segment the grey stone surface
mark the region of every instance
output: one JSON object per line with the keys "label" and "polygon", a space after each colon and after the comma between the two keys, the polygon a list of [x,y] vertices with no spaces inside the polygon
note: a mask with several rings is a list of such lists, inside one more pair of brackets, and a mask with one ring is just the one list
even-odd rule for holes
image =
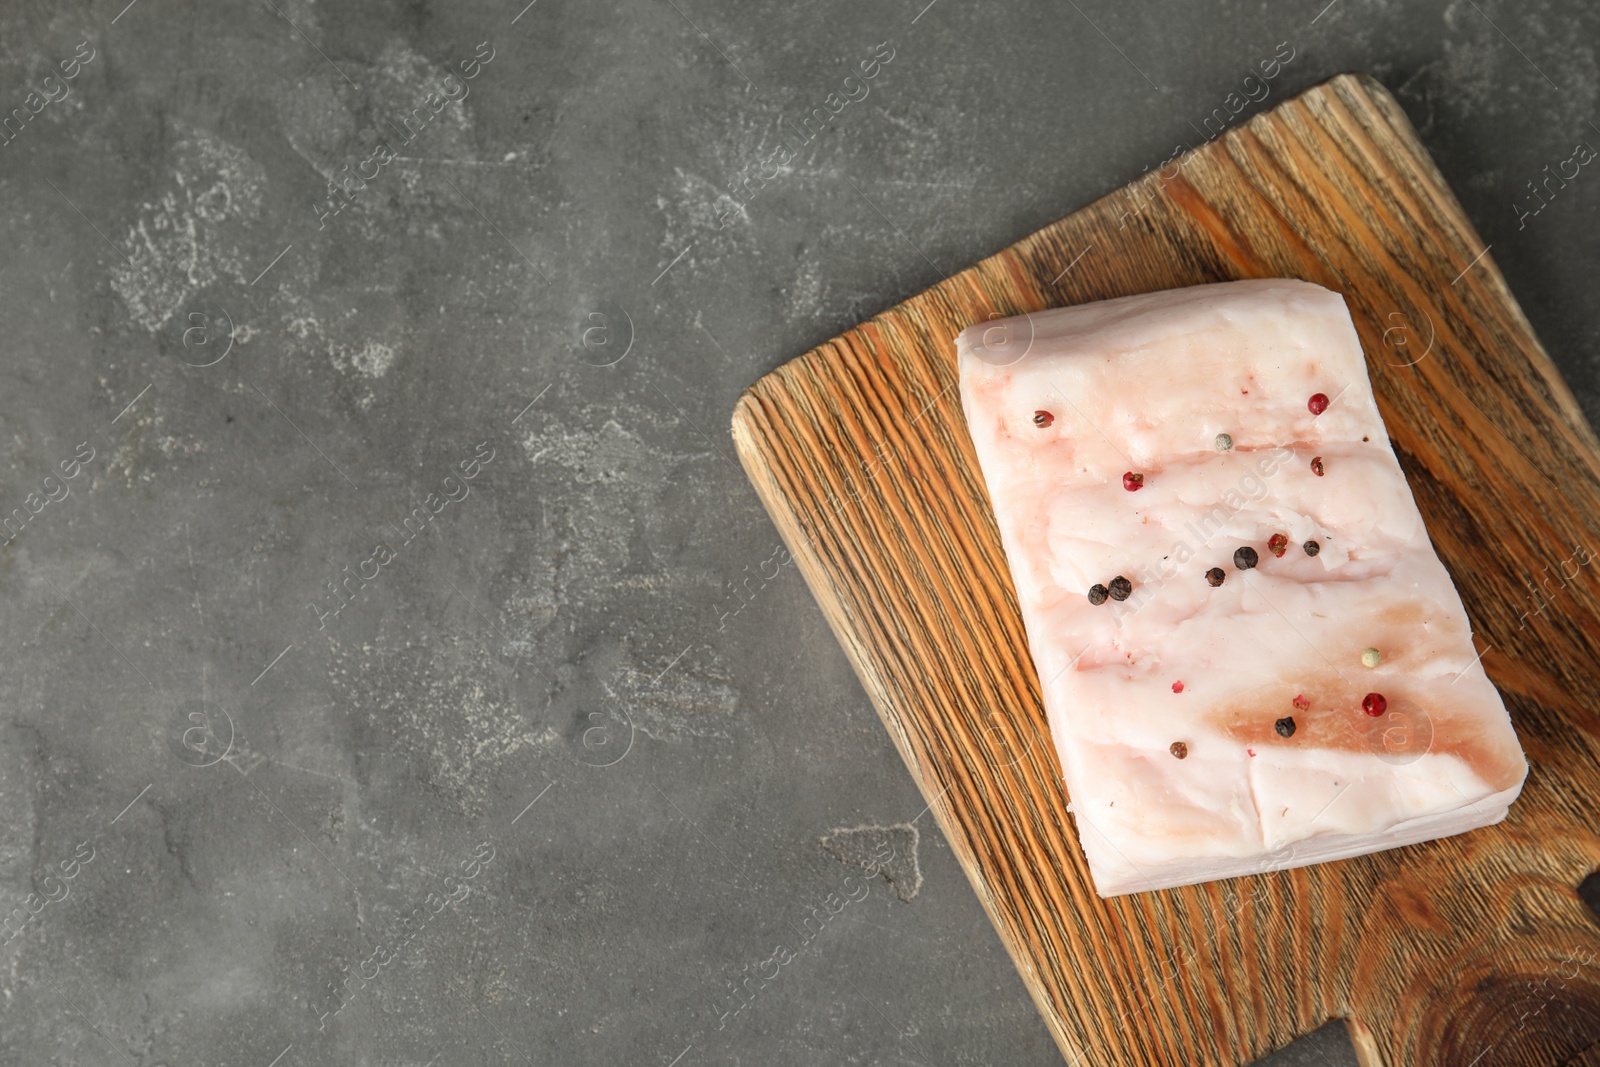
{"label": "grey stone surface", "polygon": [[[5,712],[0,728],[0,903],[40,908],[0,950],[0,1063],[275,1065],[665,1064],[1047,1064],[1061,1062],[1030,1000],[731,454],[727,423],[737,393],[776,364],[1105,192],[1160,161],[1282,41],[1294,50],[1263,107],[1344,69],[1371,71],[1398,93],[1591,417],[1600,412],[1595,278],[1600,177],[1586,169],[1535,216],[1517,217],[1525,185],[1597,131],[1596,9],[1580,1],[982,4],[967,0],[731,4],[696,0],[428,2],[19,0],[0,9],[0,109],[39,108],[0,149],[0,458],[5,507],[37,511],[0,553]],[[855,100],[741,208],[724,190],[755,168],[884,41],[894,51]],[[818,843],[836,830],[916,827],[914,896]],[[1271,1062],[1353,1064],[1337,1027]],[[740,1012],[731,987],[753,972],[769,978]],[[337,214],[328,205],[330,177],[352,189]]]}

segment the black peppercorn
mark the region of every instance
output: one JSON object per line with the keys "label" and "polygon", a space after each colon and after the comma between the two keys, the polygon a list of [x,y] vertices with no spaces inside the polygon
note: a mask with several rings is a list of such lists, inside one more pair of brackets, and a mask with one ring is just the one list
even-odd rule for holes
{"label": "black peppercorn", "polygon": [[1256,567],[1259,559],[1257,552],[1252,547],[1244,546],[1236,550],[1233,557],[1234,564],[1237,569],[1246,570]]}
{"label": "black peppercorn", "polygon": [[1101,584],[1095,584],[1088,590],[1088,599],[1091,604],[1098,606],[1104,604],[1108,597],[1109,592],[1106,586]]}
{"label": "black peppercorn", "polygon": [[1132,582],[1123,576],[1118,575],[1110,582],[1108,591],[1111,599],[1120,602],[1127,600],[1132,592]]}
{"label": "black peppercorn", "polygon": [[1205,577],[1210,586],[1215,587],[1219,587],[1224,583],[1226,576],[1224,571],[1219,567],[1214,567],[1205,572]]}
{"label": "black peppercorn", "polygon": [[1303,548],[1307,556],[1314,557],[1320,553],[1320,544],[1315,540],[1308,540],[1303,544]]}
{"label": "black peppercorn", "polygon": [[1275,721],[1275,729],[1278,734],[1286,739],[1290,737],[1296,732],[1296,725],[1295,720],[1291,717],[1285,717]]}

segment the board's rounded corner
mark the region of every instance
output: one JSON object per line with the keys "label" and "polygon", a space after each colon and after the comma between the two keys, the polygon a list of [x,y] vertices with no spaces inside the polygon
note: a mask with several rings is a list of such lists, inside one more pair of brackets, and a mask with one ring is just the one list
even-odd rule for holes
{"label": "board's rounded corner", "polygon": [[1321,88],[1339,85],[1353,85],[1365,91],[1379,93],[1387,96],[1392,95],[1389,90],[1376,76],[1361,70],[1342,71],[1326,79],[1313,88]]}
{"label": "board's rounded corner", "polygon": [[730,431],[737,448],[742,436],[748,432],[750,423],[756,416],[760,402],[756,394],[756,390],[763,378],[743,390],[734,403],[730,417]]}
{"label": "board's rounded corner", "polygon": [[764,375],[763,378],[744,389],[737,398],[733,407],[730,419],[732,430],[736,437],[740,430],[752,416],[754,409],[760,404],[756,394],[758,386],[766,379]]}

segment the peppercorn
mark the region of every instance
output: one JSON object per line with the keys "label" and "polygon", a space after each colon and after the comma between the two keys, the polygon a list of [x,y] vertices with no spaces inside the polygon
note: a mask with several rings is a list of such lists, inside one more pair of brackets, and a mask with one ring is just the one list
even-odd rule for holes
{"label": "peppercorn", "polygon": [[1218,433],[1215,438],[1215,447],[1220,452],[1227,452],[1232,450],[1234,446],[1232,436],[1226,433]]}
{"label": "peppercorn", "polygon": [[1387,703],[1385,697],[1377,693],[1369,693],[1363,699],[1362,706],[1367,715],[1374,717],[1380,716],[1386,711]]}
{"label": "peppercorn", "polygon": [[1140,473],[1130,472],[1126,472],[1123,476],[1122,480],[1124,489],[1130,492],[1135,492],[1143,487],[1144,479],[1144,475]]}
{"label": "peppercorn", "polygon": [[1320,415],[1326,410],[1329,405],[1329,398],[1324,394],[1319,392],[1311,396],[1308,401],[1308,408],[1313,415]]}
{"label": "peppercorn", "polygon": [[1314,557],[1318,555],[1320,551],[1320,544],[1315,540],[1309,540],[1303,543],[1303,549],[1307,556]]}
{"label": "peppercorn", "polygon": [[1215,587],[1219,587],[1224,583],[1226,576],[1224,571],[1219,567],[1213,567],[1206,572],[1205,576],[1210,586]]}
{"label": "peppercorn", "polygon": [[1259,559],[1257,552],[1249,546],[1243,546],[1236,550],[1233,557],[1233,561],[1236,568],[1242,570],[1252,569],[1257,566]]}
{"label": "peppercorn", "polygon": [[1293,717],[1286,717],[1276,720],[1274,726],[1277,733],[1284,738],[1292,737],[1296,730],[1296,724]]}
{"label": "peppercorn", "polygon": [[1268,547],[1275,557],[1282,558],[1287,550],[1287,536],[1281,533],[1275,533],[1269,540]]}
{"label": "peppercorn", "polygon": [[1316,476],[1322,477],[1325,473],[1323,461],[1321,456],[1315,456],[1311,461],[1310,468]]}
{"label": "peppercorn", "polygon": [[1185,759],[1188,753],[1188,746],[1183,741],[1175,741],[1170,745],[1169,750],[1174,757],[1180,760]]}
{"label": "peppercorn", "polygon": [[1381,664],[1383,657],[1381,652],[1375,648],[1369,647],[1362,652],[1361,659],[1363,665],[1369,668],[1375,668]]}
{"label": "peppercorn", "polygon": [[1104,604],[1107,600],[1109,591],[1105,585],[1101,584],[1095,584],[1088,590],[1088,599],[1091,604],[1098,606]]}
{"label": "peppercorn", "polygon": [[1308,709],[1310,705],[1309,700],[1302,695],[1297,694],[1293,699],[1292,704],[1297,710],[1304,711]]}
{"label": "peppercorn", "polygon": [[1111,599],[1120,602],[1127,600],[1131,594],[1133,586],[1130,580],[1123,576],[1118,575],[1110,582],[1108,591]]}
{"label": "peppercorn", "polygon": [[1043,410],[1037,410],[1033,416],[1033,422],[1035,426],[1042,428],[1049,427],[1053,422],[1053,416],[1050,412]]}
{"label": "peppercorn", "polygon": [[1181,694],[1184,690],[1184,684],[1181,680],[1173,682],[1171,689],[1174,694]]}

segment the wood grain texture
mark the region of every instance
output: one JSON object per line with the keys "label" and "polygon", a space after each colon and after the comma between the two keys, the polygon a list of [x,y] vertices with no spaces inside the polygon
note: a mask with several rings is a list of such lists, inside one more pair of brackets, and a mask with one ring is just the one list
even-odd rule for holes
{"label": "wood grain texture", "polygon": [[[732,428],[741,459],[1070,1064],[1244,1064],[1334,1018],[1345,1017],[1366,1066],[1591,1063],[1600,1037],[1600,928],[1574,888],[1599,865],[1600,603],[1593,567],[1579,567],[1573,552],[1600,548],[1600,467],[1596,440],[1471,226],[1394,100],[1370,78],[1346,74],[1292,100],[772,372],[740,398]],[[1305,278],[1345,294],[1363,344],[1378,402],[1435,544],[1461,590],[1489,674],[1504,695],[1532,767],[1524,793],[1504,824],[1458,837],[1344,862],[1104,901],[1095,896],[1075,835],[1002,549],[957,400],[953,337],[985,318],[1205,282],[1272,275]]]}

